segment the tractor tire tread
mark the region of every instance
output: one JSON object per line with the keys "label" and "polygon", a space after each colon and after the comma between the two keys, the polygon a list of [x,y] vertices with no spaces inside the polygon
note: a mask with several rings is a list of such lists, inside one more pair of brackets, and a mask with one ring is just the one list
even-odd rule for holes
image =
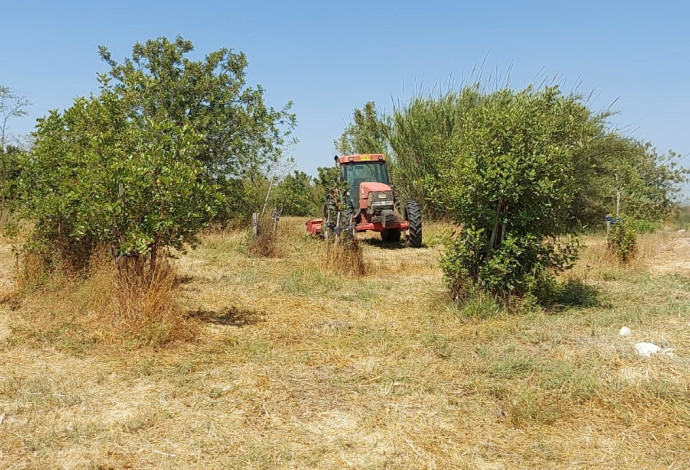
{"label": "tractor tire tread", "polygon": [[409,224],[409,228],[407,238],[407,245],[414,248],[418,248],[422,246],[422,223],[421,210],[415,201],[411,200],[407,202],[407,216]]}

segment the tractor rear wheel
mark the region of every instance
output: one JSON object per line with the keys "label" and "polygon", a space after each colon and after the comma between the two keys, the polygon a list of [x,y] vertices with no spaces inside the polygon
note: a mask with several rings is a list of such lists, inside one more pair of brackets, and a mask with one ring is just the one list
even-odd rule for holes
{"label": "tractor rear wheel", "polygon": [[401,229],[388,229],[381,232],[381,238],[384,243],[396,243],[400,241],[401,237]]}
{"label": "tractor rear wheel", "polygon": [[409,228],[406,241],[408,246],[416,248],[421,247],[422,243],[422,224],[421,211],[418,205],[415,201],[408,201],[406,208],[407,219],[409,223]]}

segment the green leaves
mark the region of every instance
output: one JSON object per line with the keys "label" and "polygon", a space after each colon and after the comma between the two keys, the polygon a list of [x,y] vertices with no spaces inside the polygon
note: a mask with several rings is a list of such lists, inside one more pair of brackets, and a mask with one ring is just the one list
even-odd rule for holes
{"label": "green leaves", "polygon": [[626,217],[621,217],[618,222],[612,225],[607,236],[607,247],[609,251],[613,252],[617,259],[623,263],[629,263],[636,257],[638,249],[637,236],[637,231]]}
{"label": "green leaves", "polygon": [[315,215],[319,215],[321,210],[322,195],[318,193],[317,189],[313,183],[311,177],[302,171],[295,170],[292,174],[288,174],[276,187],[273,193],[272,201],[274,206],[280,208],[282,215],[302,216]]}
{"label": "green leaves", "polygon": [[[201,137],[201,141],[196,145],[194,158],[205,167],[199,178],[217,186],[217,190],[228,198],[238,198],[236,179],[255,178],[277,162],[282,156],[296,122],[295,114],[290,113],[291,102],[278,111],[264,104],[264,89],[260,86],[253,88],[247,86],[245,78],[246,56],[226,48],[209,53],[202,61],[191,61],[186,56],[194,49],[191,42],[178,37],[173,42],[164,37],[134,45],[132,57],[119,64],[113,60],[106,48],[100,50],[101,56],[112,68],[102,84],[125,102],[128,108],[127,118],[136,121],[151,119],[156,122],[170,122],[178,126],[187,128]],[[223,207],[219,214],[224,220],[238,214]]]}
{"label": "green leaves", "polygon": [[194,49],[191,43],[178,37],[174,42],[161,38],[134,45],[132,56],[118,64],[104,46],[99,49],[100,55],[111,67],[111,72],[99,77],[101,87],[99,95],[75,99],[73,106],[61,113],[54,111],[39,121],[35,133],[36,142],[33,152],[22,161],[22,196],[26,216],[36,220],[35,238],[53,250],[54,255],[78,269],[85,264],[97,245],[107,245],[120,254],[156,256],[160,249],[195,243],[195,234],[221,212],[226,218],[234,213],[228,210],[228,198],[241,195],[240,178],[279,158],[285,138],[294,127],[294,118],[286,109],[277,112],[263,103],[263,89],[247,87],[244,80],[245,55],[225,49],[213,52],[201,61],[191,61],[185,56]]}
{"label": "green leaves", "polygon": [[388,126],[385,118],[379,115],[374,102],[367,102],[362,109],[355,109],[353,113],[353,121],[345,130],[339,139],[334,142],[337,151],[341,154],[376,153],[387,153],[388,149],[387,140]]}
{"label": "green leaves", "polygon": [[555,87],[540,91],[526,90],[522,92],[503,90],[486,96],[473,108],[466,111],[467,126],[455,149],[455,157],[444,174],[445,191],[439,195],[443,205],[463,227],[456,241],[448,246],[443,266],[452,290],[462,289],[469,284],[499,295],[522,295],[533,290],[537,279],[543,279],[550,271],[564,269],[574,260],[574,243],[557,244],[557,237],[569,232],[570,210],[576,190],[576,183],[572,175],[573,158],[571,149],[578,134],[576,129],[571,129],[568,113],[579,110],[576,97],[563,97]]}

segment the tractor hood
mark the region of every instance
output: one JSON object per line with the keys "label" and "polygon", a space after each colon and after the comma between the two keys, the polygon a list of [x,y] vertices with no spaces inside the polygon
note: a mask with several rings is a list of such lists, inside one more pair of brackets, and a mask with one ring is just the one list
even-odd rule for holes
{"label": "tractor hood", "polygon": [[359,186],[359,207],[362,209],[366,209],[368,205],[369,196],[371,192],[392,192],[392,188],[388,185],[383,183],[375,182],[362,182]]}

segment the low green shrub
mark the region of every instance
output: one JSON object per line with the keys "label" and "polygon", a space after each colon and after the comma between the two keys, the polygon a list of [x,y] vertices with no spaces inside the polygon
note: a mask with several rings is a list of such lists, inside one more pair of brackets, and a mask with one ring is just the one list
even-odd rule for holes
{"label": "low green shrub", "polygon": [[637,241],[637,231],[631,223],[623,217],[619,222],[613,224],[607,237],[607,245],[609,252],[613,253],[620,262],[628,263],[635,259],[638,250]]}
{"label": "low green shrub", "polygon": [[661,228],[661,223],[647,220],[631,220],[629,225],[639,233],[653,233]]}

